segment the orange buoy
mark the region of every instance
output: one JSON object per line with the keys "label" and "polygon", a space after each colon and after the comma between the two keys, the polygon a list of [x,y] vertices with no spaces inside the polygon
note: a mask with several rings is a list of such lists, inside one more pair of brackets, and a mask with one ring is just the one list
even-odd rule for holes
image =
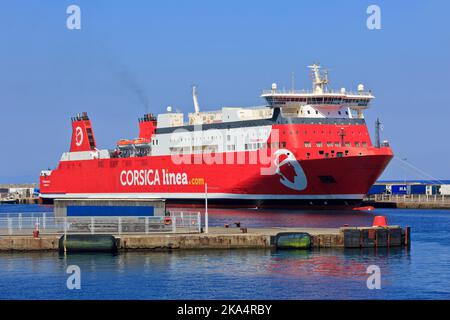
{"label": "orange buoy", "polygon": [[173,222],[172,221],[171,217],[165,217],[164,219],[164,223],[165,225],[169,225]]}
{"label": "orange buoy", "polygon": [[384,227],[388,226],[386,217],[382,216],[375,216],[374,219],[373,223],[373,227]]}

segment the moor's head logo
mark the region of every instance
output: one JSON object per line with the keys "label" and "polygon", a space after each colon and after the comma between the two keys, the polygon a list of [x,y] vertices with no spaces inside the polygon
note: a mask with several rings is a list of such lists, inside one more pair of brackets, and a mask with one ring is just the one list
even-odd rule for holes
{"label": "moor's head logo", "polygon": [[83,132],[81,128],[82,127],[77,127],[75,131],[75,142],[76,146],[81,146],[81,145],[83,141]]}
{"label": "moor's head logo", "polygon": [[307,180],[304,171],[292,152],[286,149],[281,149],[274,153],[275,157],[274,162],[276,169],[275,173],[281,177],[280,182],[285,186],[291,189],[295,190],[300,191],[305,189],[307,185]]}

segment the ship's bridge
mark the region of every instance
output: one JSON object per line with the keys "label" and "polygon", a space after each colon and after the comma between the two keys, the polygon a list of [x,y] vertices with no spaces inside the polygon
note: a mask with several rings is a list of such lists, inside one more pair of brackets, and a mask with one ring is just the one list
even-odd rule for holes
{"label": "ship's bridge", "polygon": [[356,92],[350,92],[343,88],[338,91],[328,90],[327,86],[328,82],[328,78],[327,73],[321,73],[319,64],[310,66],[313,78],[313,90],[278,90],[276,83],[273,83],[271,90],[264,90],[261,96],[265,99],[270,107],[279,107],[285,116],[298,117],[312,116],[335,117],[363,117],[362,111],[367,109],[370,102],[374,97],[370,91],[365,91],[364,85],[359,84]]}

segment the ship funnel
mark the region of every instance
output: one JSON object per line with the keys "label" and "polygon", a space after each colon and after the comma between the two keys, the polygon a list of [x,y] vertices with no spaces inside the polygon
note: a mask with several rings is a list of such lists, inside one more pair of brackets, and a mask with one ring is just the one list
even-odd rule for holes
{"label": "ship funnel", "polygon": [[197,97],[197,90],[196,86],[193,86],[192,89],[193,102],[194,104],[195,112],[197,115],[200,111],[199,105]]}
{"label": "ship funnel", "polygon": [[143,118],[138,118],[139,124],[139,138],[141,139],[145,139],[150,140],[153,135],[155,132],[157,125],[156,117],[153,114],[149,113],[150,114],[145,114]]}
{"label": "ship funnel", "polygon": [[72,136],[71,143],[70,152],[88,151],[92,151],[96,149],[96,144],[91,124],[90,120],[86,112],[83,112],[81,115],[79,114],[72,118]]}

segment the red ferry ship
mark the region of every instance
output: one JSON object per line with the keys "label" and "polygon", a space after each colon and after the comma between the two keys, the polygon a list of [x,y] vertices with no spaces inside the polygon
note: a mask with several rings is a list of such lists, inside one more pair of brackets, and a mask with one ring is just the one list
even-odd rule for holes
{"label": "red ferry ship", "polygon": [[328,90],[328,76],[315,64],[310,67],[313,78],[313,87],[311,91],[279,90],[274,82],[270,90],[263,91],[262,96],[267,104],[263,106],[246,108],[236,107],[223,107],[220,111],[200,112],[195,86],[193,90],[194,112],[189,114],[187,123],[182,112],[173,112],[171,107],[156,117],[149,113],[139,120],[139,137],[131,140],[120,140],[114,149],[98,149],[89,117],[86,112],[72,118],[72,140],[69,152],[64,152],[56,169],[42,171],[40,177],[41,198],[46,202],[56,198],[163,198],[170,204],[190,204],[203,203],[207,184],[209,202],[239,206],[266,206],[307,208],[349,208],[358,206],[366,193],[381,174],[394,155],[387,142],[380,143],[378,133],[376,144],[372,144],[363,113],[374,96],[360,84],[354,93],[342,89],[338,91]]}

